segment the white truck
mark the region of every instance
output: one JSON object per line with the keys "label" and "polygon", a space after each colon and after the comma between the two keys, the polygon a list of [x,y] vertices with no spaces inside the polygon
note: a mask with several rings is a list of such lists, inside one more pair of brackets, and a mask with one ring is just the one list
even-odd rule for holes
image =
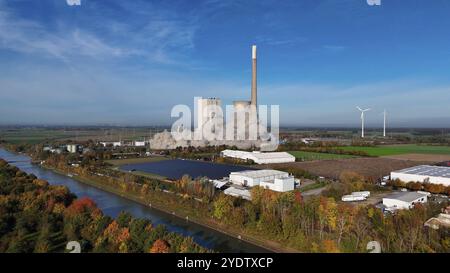
{"label": "white truck", "polygon": [[367,198],[361,195],[345,195],[343,196],[342,196],[341,200],[345,202],[364,201]]}
{"label": "white truck", "polygon": [[352,192],[351,195],[358,196],[362,196],[366,198],[370,197],[370,191],[361,191],[357,192]]}

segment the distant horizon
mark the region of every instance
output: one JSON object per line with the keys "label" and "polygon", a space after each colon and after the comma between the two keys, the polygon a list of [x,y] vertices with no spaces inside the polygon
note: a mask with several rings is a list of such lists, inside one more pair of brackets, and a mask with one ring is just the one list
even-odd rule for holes
{"label": "distant horizon", "polygon": [[[12,123],[10,124],[0,124],[0,128],[15,127],[25,128],[27,127],[46,128],[44,127],[53,128],[84,128],[82,127],[91,128],[158,128],[171,128],[172,124],[112,124],[100,123],[92,124],[84,123],[86,124],[79,123],[63,124],[65,123],[53,124],[40,124]],[[334,124],[326,125],[298,125],[280,124],[280,129],[315,129],[330,130],[334,129],[357,130],[361,129],[361,125],[332,125]],[[450,130],[450,126],[445,127],[443,126],[419,126],[413,127],[405,125],[403,126],[395,126],[387,127],[387,131],[392,130],[416,130],[414,129],[422,130]],[[378,130],[382,131],[382,125],[380,126],[365,124],[365,130],[373,131]]]}
{"label": "distant horizon", "polygon": [[382,124],[381,111],[387,109],[389,126],[422,128],[437,127],[450,128],[450,79],[447,74],[450,69],[450,38],[448,34],[450,3],[444,0],[429,1],[411,0],[406,4],[399,1],[383,1],[380,6],[369,6],[365,0],[328,0],[306,1],[286,0],[281,4],[276,0],[222,1],[210,0],[188,1],[155,1],[85,0],[79,5],[68,5],[65,0],[34,1],[30,0],[12,1],[0,0],[0,124],[114,124],[171,125],[170,111],[175,104],[193,105],[193,97],[219,97],[225,105],[237,100],[249,100],[251,88],[251,45],[258,45],[258,102],[262,105],[280,105],[280,121],[283,126],[346,127],[359,127],[359,114],[356,106],[374,109],[366,115],[366,126],[374,128]]}

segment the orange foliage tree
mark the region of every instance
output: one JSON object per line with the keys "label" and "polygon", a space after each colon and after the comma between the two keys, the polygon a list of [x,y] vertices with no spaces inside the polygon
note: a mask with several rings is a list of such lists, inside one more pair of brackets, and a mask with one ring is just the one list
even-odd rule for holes
{"label": "orange foliage tree", "polygon": [[165,240],[159,239],[157,240],[156,240],[150,250],[150,253],[169,253],[170,247],[170,245]]}

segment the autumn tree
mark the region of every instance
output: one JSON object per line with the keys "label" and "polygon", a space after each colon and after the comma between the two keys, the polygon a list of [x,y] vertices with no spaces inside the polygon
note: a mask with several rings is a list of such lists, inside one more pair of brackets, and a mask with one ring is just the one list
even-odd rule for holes
{"label": "autumn tree", "polygon": [[218,219],[223,219],[227,216],[229,215],[233,208],[233,198],[230,196],[223,194],[221,194],[215,201],[213,205],[213,216]]}
{"label": "autumn tree", "polygon": [[155,241],[149,252],[152,253],[169,253],[170,249],[170,245],[165,240],[159,239]]}

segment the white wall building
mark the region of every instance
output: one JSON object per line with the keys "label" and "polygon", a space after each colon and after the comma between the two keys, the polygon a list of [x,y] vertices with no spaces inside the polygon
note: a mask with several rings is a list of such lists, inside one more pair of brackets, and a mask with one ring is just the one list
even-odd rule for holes
{"label": "white wall building", "polygon": [[235,158],[245,160],[252,160],[257,164],[261,164],[282,163],[295,162],[295,157],[287,152],[256,152],[258,151],[251,152],[235,150],[225,150],[221,152],[221,156],[224,157]]}
{"label": "white wall building", "polygon": [[229,178],[232,183],[237,185],[244,186],[248,187],[259,186],[275,191],[282,192],[290,191],[294,190],[295,180],[293,176],[291,176],[286,172],[275,170],[253,170],[237,172],[231,172]]}
{"label": "white wall building", "polygon": [[122,146],[122,142],[120,141],[116,142],[100,142],[100,144],[101,144],[105,147],[110,145],[114,147],[118,147]]}
{"label": "white wall building", "polygon": [[445,186],[450,186],[450,168],[448,167],[435,166],[423,165],[412,167],[392,172],[391,173],[391,180],[399,179],[404,182],[419,182],[423,183],[426,182],[436,184],[441,184]]}
{"label": "white wall building", "polygon": [[134,141],[134,146],[139,147],[141,147],[146,146],[146,141]]}
{"label": "white wall building", "polygon": [[66,147],[67,151],[70,153],[77,153],[79,148],[79,145],[75,144],[68,144]]}
{"label": "white wall building", "polygon": [[398,192],[383,198],[383,205],[388,209],[394,210],[399,209],[408,209],[412,208],[415,204],[422,203],[426,203],[427,201],[427,195],[422,193],[414,192]]}

